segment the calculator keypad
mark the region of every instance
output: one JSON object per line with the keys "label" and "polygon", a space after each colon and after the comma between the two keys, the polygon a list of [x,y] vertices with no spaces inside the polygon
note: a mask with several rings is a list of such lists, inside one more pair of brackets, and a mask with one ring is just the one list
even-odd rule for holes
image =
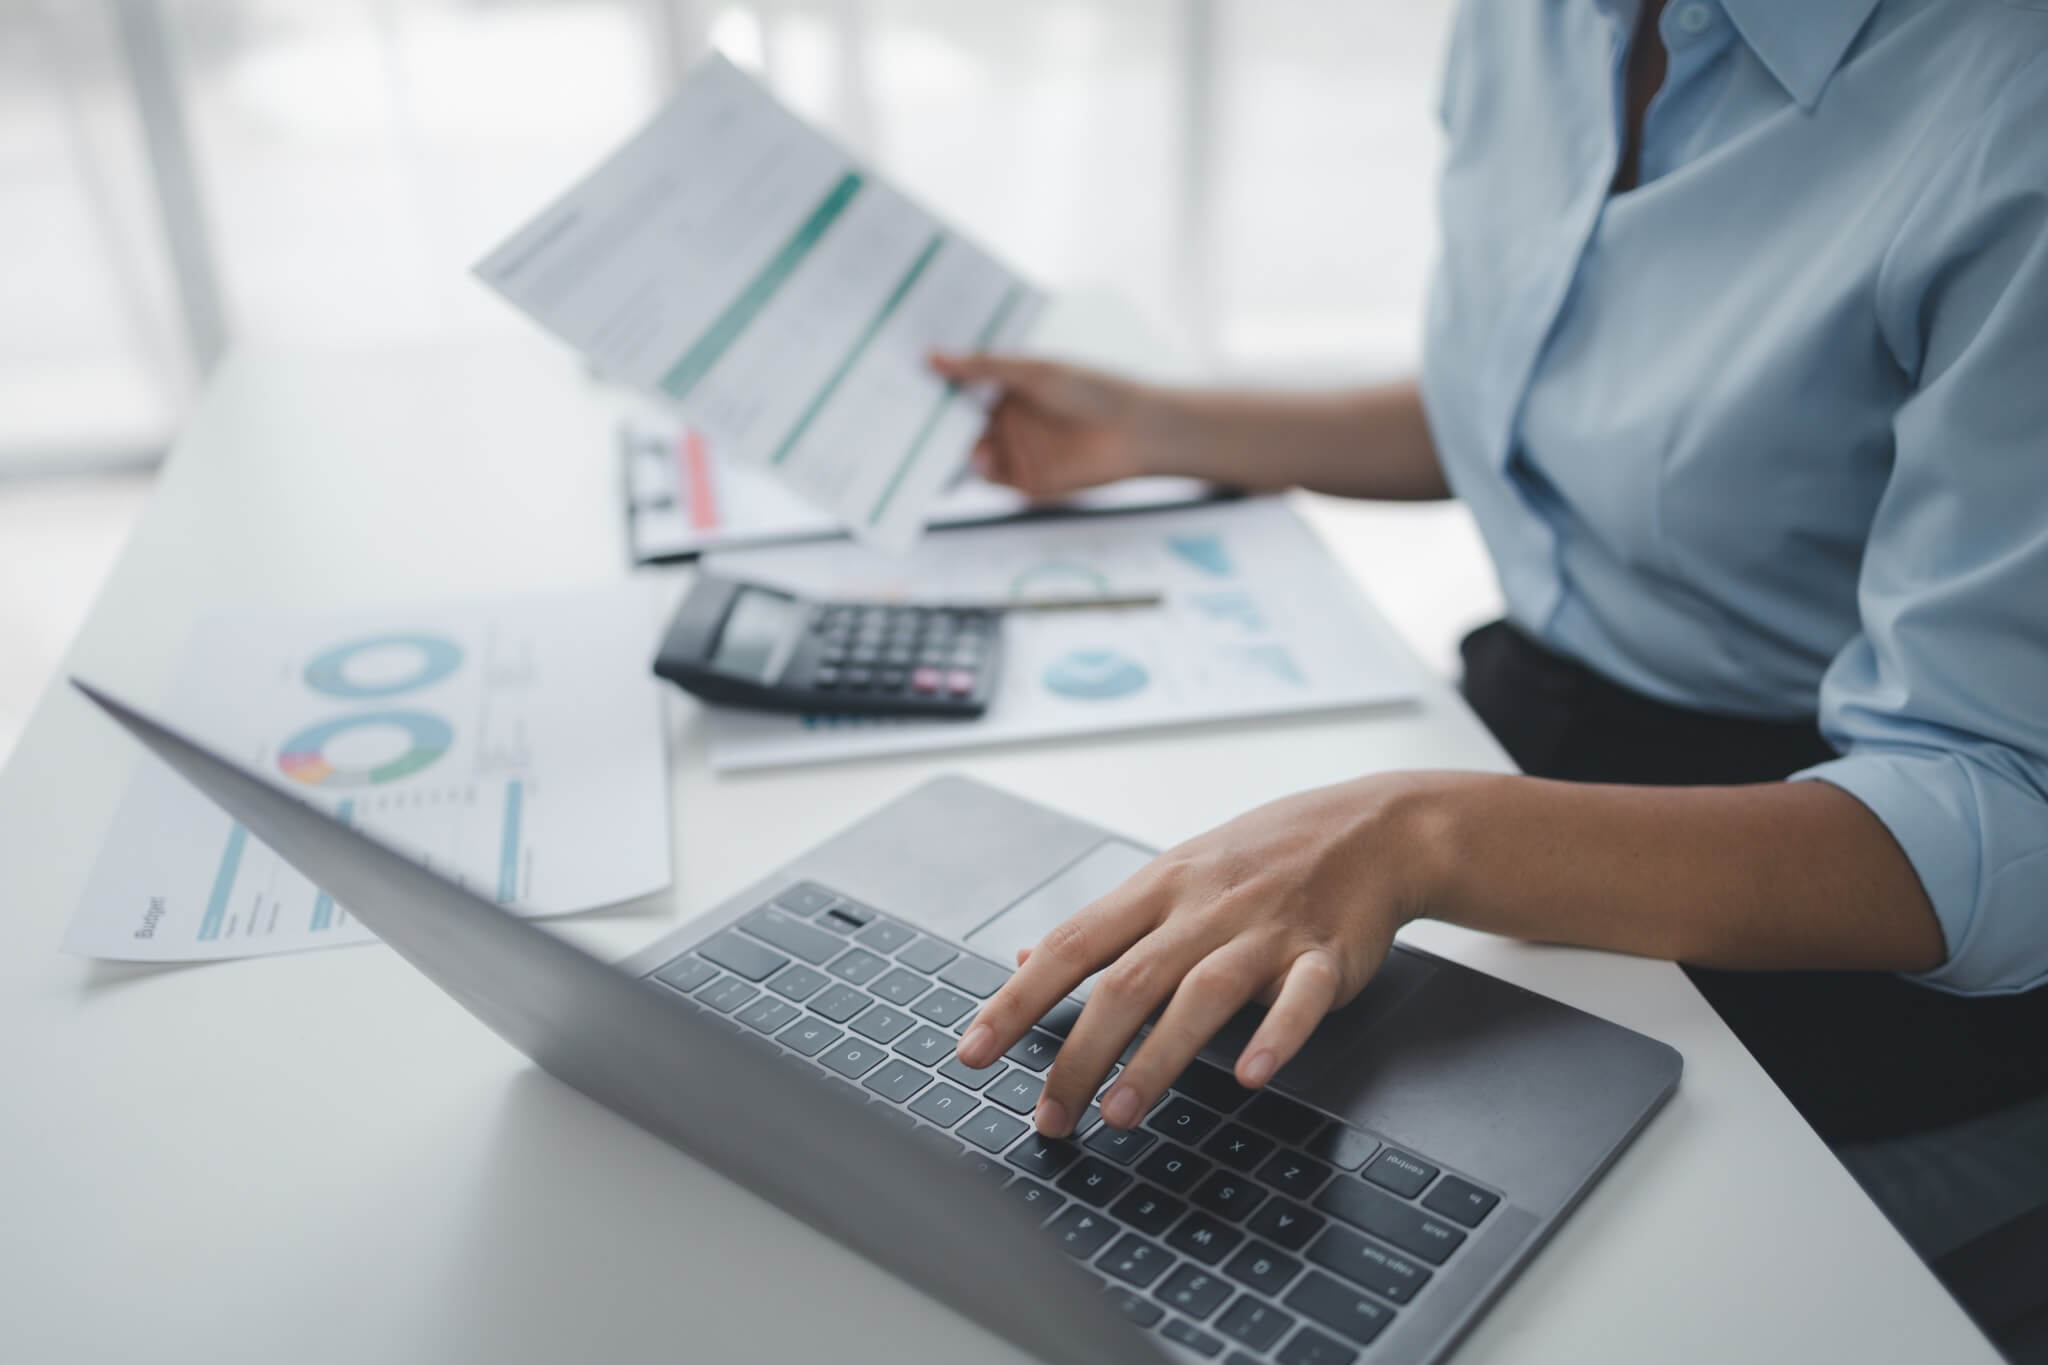
{"label": "calculator keypad", "polygon": [[809,638],[792,659],[780,685],[820,692],[819,708],[976,716],[985,709],[998,659],[999,613],[972,609],[880,604],[834,603],[816,607],[809,623]]}

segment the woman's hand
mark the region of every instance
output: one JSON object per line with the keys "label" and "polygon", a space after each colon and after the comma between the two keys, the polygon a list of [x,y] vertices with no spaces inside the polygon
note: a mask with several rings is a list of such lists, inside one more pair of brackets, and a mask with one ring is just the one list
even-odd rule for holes
{"label": "woman's hand", "polygon": [[994,382],[1002,391],[972,458],[978,472],[991,482],[1009,485],[1034,498],[1054,498],[1085,488],[1155,471],[1149,467],[1148,414],[1158,400],[1142,385],[1111,375],[1056,362],[987,354],[958,356],[936,353],[929,360],[935,372],[959,384]]}
{"label": "woman's hand", "polygon": [[1400,774],[1363,779],[1274,801],[1161,855],[1117,889],[1061,924],[1024,955],[1019,971],[985,1004],[957,1047],[971,1067],[992,1064],[1056,1003],[1099,968],[1103,972],[1048,1075],[1034,1122],[1047,1135],[1067,1134],[1137,1030],[1165,1002],[1164,1013],[1101,1102],[1103,1120],[1120,1129],[1137,1124],[1215,1032],[1250,1000],[1270,1007],[1235,1065],[1237,1080],[1248,1088],[1260,1088],[1299,1049],[1328,1010],[1351,999],[1381,966],[1398,928],[1430,904],[1442,859],[1432,827],[1433,792],[1448,779],[1426,774]]}

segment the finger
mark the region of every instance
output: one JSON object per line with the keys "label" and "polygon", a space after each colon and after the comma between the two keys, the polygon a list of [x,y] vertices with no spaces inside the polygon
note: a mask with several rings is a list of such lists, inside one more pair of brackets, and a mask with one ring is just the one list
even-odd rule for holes
{"label": "finger", "polygon": [[1034,392],[1050,380],[1057,368],[1049,362],[1011,355],[984,352],[958,353],[934,350],[928,354],[928,363],[934,372],[954,383],[962,384],[991,381],[1007,389],[1014,389],[1028,393]]}
{"label": "finger", "polygon": [[1275,966],[1265,946],[1239,938],[1208,954],[1184,974],[1168,1006],[1101,1102],[1103,1119],[1114,1128],[1135,1126],[1195,1059],[1203,1045],[1276,975]]}
{"label": "finger", "polygon": [[969,1066],[988,1066],[1092,972],[1116,958],[1153,929],[1159,919],[1149,885],[1128,882],[1056,926],[1037,944],[1028,961],[982,1006],[955,1050]]}
{"label": "finger", "polygon": [[1253,1090],[1264,1086],[1299,1050],[1337,1002],[1340,991],[1340,977],[1329,953],[1315,948],[1295,958],[1267,1012],[1237,1061],[1235,1075],[1240,1084]]}
{"label": "finger", "polygon": [[1097,978],[1086,1005],[1056,1055],[1033,1118],[1038,1130],[1049,1137],[1067,1135],[1137,1031],[1212,947],[1186,929],[1169,927],[1150,934],[1121,956]]}

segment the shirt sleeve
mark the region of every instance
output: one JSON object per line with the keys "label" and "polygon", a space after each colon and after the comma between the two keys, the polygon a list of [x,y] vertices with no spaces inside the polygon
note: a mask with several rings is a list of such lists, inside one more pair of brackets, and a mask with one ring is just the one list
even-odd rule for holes
{"label": "shirt sleeve", "polygon": [[1895,417],[1893,465],[1875,515],[1857,585],[1861,632],[1833,660],[1819,696],[1823,732],[1844,756],[1794,776],[1830,782],[1859,799],[1886,825],[1915,868],[1946,935],[1947,962],[1916,980],[1962,995],[2009,993],[2048,983],[2048,139],[2048,64],[2037,60],[1992,106],[1906,221],[1878,276],[1879,328],[1914,389]]}

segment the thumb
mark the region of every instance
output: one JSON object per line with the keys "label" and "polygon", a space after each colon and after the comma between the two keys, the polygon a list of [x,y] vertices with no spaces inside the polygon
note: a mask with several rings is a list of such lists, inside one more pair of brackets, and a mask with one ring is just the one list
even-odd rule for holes
{"label": "thumb", "polygon": [[934,350],[927,359],[933,371],[950,381],[963,384],[990,381],[1006,389],[1018,391],[1030,397],[1038,397],[1050,385],[1057,372],[1057,367],[1047,362],[1018,356],[982,352],[956,353]]}

